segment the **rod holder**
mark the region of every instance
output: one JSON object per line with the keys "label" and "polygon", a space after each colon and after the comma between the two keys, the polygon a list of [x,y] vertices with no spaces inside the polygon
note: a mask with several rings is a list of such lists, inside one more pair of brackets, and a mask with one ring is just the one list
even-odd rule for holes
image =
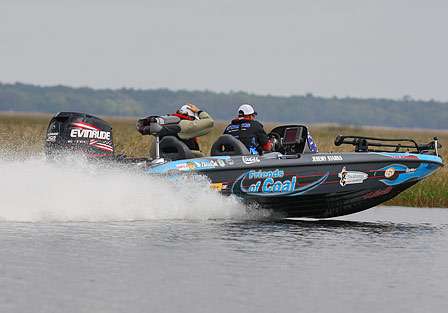
{"label": "rod holder", "polygon": [[158,159],[160,158],[160,139],[158,135],[155,135],[155,158]]}

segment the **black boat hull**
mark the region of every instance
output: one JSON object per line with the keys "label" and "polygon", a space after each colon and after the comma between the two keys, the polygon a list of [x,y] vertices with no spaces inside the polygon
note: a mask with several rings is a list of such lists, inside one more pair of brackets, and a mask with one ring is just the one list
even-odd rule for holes
{"label": "black boat hull", "polygon": [[350,214],[368,209],[389,200],[431,174],[444,164],[438,156],[403,153],[345,153],[329,154],[307,154],[294,158],[277,155],[263,157],[253,156],[213,157],[176,161],[148,168],[147,172],[153,174],[190,174],[195,173],[207,176],[211,182],[211,186],[226,195],[234,195],[243,201],[272,211],[274,215],[281,217],[301,217],[326,218]]}

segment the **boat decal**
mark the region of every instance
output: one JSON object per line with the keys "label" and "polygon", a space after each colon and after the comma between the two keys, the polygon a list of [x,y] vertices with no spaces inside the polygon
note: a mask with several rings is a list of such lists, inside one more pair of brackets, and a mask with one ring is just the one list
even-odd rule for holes
{"label": "boat decal", "polygon": [[343,161],[343,157],[340,155],[314,155],[316,156],[312,156],[312,162],[326,162],[339,161]]}
{"label": "boat decal", "polygon": [[363,197],[363,199],[370,199],[375,198],[389,194],[393,189],[393,187],[389,186],[383,189],[375,190],[365,194]]}
{"label": "boat decal", "polygon": [[340,182],[340,185],[344,187],[344,186],[354,184],[360,184],[364,182],[368,177],[368,174],[363,172],[357,171],[348,171],[345,166],[344,166],[338,176],[340,179],[339,184]]}
{"label": "boat decal", "polygon": [[57,132],[53,133],[47,133],[46,143],[47,142],[55,142],[57,138],[57,136],[60,134]]}
{"label": "boat decal", "polygon": [[70,137],[75,138],[82,138],[97,139],[110,140],[111,138],[111,132],[109,131],[104,131],[90,124],[89,124],[82,122],[76,122],[71,124],[73,128],[71,129],[70,133]]}
{"label": "boat decal", "polygon": [[220,192],[228,189],[229,185],[225,183],[221,182],[216,182],[218,183],[210,183],[210,189]]}
{"label": "boat decal", "polygon": [[221,167],[225,167],[226,165],[227,164],[223,161],[225,160],[217,159],[218,165]]}
{"label": "boat decal", "polygon": [[197,160],[193,160],[188,163],[190,163],[194,164],[194,168],[197,170],[214,169],[212,168],[223,167],[225,166],[225,164],[221,159],[220,161],[224,163],[222,163],[218,162],[218,159],[199,159]]}
{"label": "boat decal", "polygon": [[230,158],[225,159],[224,161],[226,164],[230,166],[234,165],[234,161],[233,159],[229,157]]}
{"label": "boat decal", "polygon": [[259,163],[260,161],[260,160],[259,156],[255,155],[251,156],[242,156],[242,162],[247,165],[253,164],[255,163]]}
{"label": "boat decal", "polygon": [[432,162],[434,162],[442,164],[443,162],[441,158],[437,156],[428,154],[422,154],[402,153],[389,153],[377,152],[379,153],[374,153],[376,154],[384,156],[395,159],[416,160]]}
{"label": "boat decal", "polygon": [[227,167],[230,156],[215,156],[217,157],[203,158],[173,161],[154,166],[149,167],[146,171],[147,173],[156,174],[164,174],[169,173],[173,171],[178,171],[185,172],[206,170],[210,169]]}
{"label": "boat decal", "polygon": [[182,163],[176,164],[176,169],[180,171],[190,171],[195,170],[195,164],[191,162],[185,162],[187,163]]}
{"label": "boat decal", "polygon": [[[428,176],[438,169],[439,166],[433,163],[422,163],[416,168],[409,168],[408,166],[401,164],[392,164],[378,170],[379,171],[384,171],[385,175],[385,179],[379,180],[383,183],[389,186],[393,186],[401,184],[408,181],[415,180],[420,180]],[[387,173],[391,173],[393,170],[393,175],[389,177]]]}
{"label": "boat decal", "polygon": [[385,178],[389,179],[394,176],[396,171],[394,167],[389,167],[389,168],[385,170],[384,174]]}
{"label": "boat decal", "polygon": [[274,196],[295,196],[300,195],[313,189],[320,185],[328,178],[329,174],[328,172],[317,180],[307,185],[300,185],[299,176],[286,176],[284,170],[276,169],[270,171],[252,170],[241,175],[235,182],[232,187],[232,193],[242,196],[246,195],[267,197]]}
{"label": "boat decal", "polygon": [[221,191],[224,189],[225,189],[223,183],[212,183],[211,182],[210,187],[212,190]]}

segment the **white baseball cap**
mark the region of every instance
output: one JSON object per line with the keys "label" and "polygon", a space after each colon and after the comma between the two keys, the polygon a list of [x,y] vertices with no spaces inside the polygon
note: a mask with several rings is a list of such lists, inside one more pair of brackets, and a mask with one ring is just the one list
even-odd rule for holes
{"label": "white baseball cap", "polygon": [[257,113],[252,106],[253,105],[247,104],[243,104],[239,107],[238,112],[240,116],[245,115],[257,115]]}
{"label": "white baseball cap", "polygon": [[185,104],[177,111],[178,113],[186,115],[196,119],[198,119],[198,118],[197,114],[193,112],[188,104]]}

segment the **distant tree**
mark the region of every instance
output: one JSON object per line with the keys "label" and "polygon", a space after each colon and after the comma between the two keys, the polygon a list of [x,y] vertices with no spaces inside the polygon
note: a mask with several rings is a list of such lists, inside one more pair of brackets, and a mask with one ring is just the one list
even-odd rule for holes
{"label": "distant tree", "polygon": [[432,99],[428,101],[416,100],[406,94],[401,100],[379,99],[360,99],[349,97],[340,98],[336,97],[324,98],[308,93],[303,96],[298,95],[289,97],[271,96],[261,96],[239,91],[234,91],[227,93],[217,93],[209,91],[197,91],[158,89],[146,90],[127,88],[115,90],[108,89],[72,88],[63,86],[43,87],[19,83],[13,84],[0,84],[0,111],[25,111],[40,112],[81,111],[99,115],[139,116],[153,114],[164,114],[173,112],[182,104],[188,101],[194,102],[209,112],[218,120],[228,120],[234,116],[239,105],[244,102],[255,104],[259,117],[262,121],[283,122],[318,123],[335,123],[353,125],[369,125],[399,127],[440,128],[448,129],[448,103],[438,102]]}

